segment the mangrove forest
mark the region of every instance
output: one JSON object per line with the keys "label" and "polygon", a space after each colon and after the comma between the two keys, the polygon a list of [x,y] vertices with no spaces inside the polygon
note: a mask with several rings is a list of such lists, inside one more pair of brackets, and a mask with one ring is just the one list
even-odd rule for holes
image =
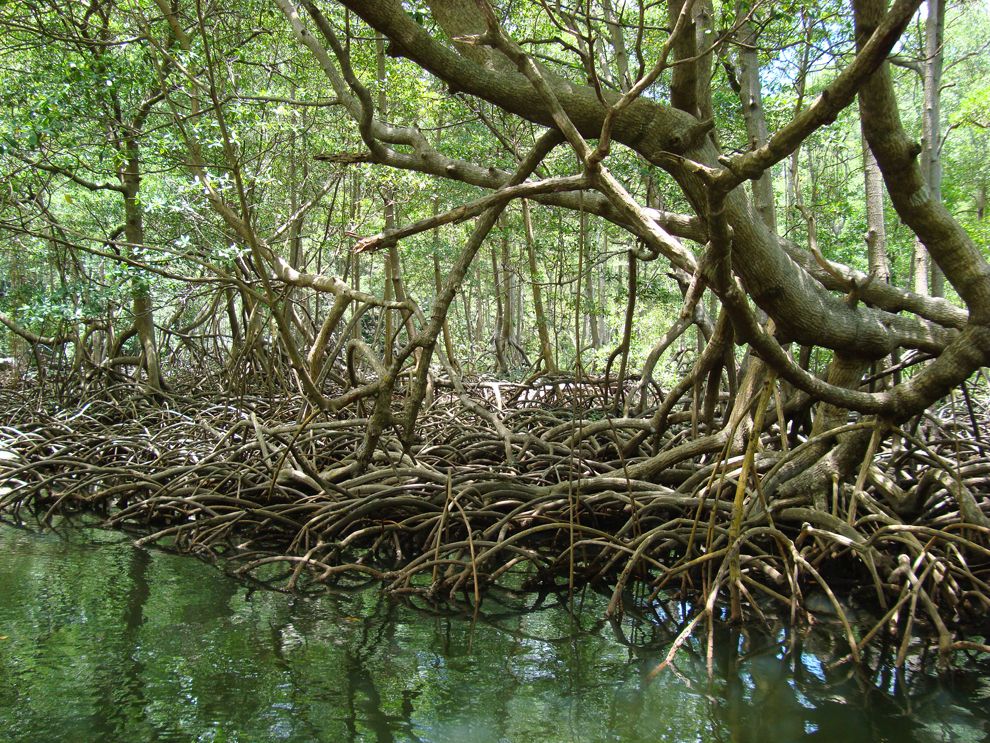
{"label": "mangrove forest", "polygon": [[660,605],[681,607],[648,678],[675,673],[680,653],[696,653],[712,673],[719,637],[748,627],[833,627],[833,668],[857,668],[884,652],[892,669],[987,658],[990,605],[990,117],[990,4],[974,0],[7,0],[0,14],[0,521],[60,529],[76,518],[147,547],[201,557],[249,586],[304,597],[371,586],[404,609],[470,617],[533,596],[555,596],[566,605],[591,591],[582,621],[610,621]]}

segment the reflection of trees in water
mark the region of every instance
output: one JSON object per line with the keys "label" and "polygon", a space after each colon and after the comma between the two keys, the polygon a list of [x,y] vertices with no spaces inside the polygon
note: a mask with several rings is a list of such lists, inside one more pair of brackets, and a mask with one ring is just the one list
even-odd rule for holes
{"label": "reflection of trees in water", "polygon": [[147,551],[135,549],[117,554],[110,568],[96,577],[108,582],[107,599],[112,602],[107,611],[109,617],[119,616],[120,633],[108,633],[101,648],[108,662],[99,664],[93,683],[98,687],[97,695],[100,714],[96,717],[95,724],[101,738],[107,740],[148,737],[151,731],[144,719],[145,694],[144,665],[141,649],[141,631],[146,603],[151,593],[147,575],[150,559]]}
{"label": "reflection of trees in water", "polygon": [[894,672],[897,642],[870,644],[861,665],[833,665],[847,653],[842,635],[826,625],[802,629],[712,626],[710,677],[708,632],[703,623],[667,669],[653,678],[654,669],[695,613],[694,607],[662,598],[647,604],[643,596],[626,595],[623,618],[603,619],[608,598],[589,590],[538,595],[493,591],[478,618],[390,600],[374,588],[319,597],[249,590],[196,561],[134,550],[124,541],[102,546],[48,537],[27,557],[9,550],[0,531],[9,570],[0,574],[0,590],[13,601],[0,606],[0,633],[11,638],[0,643],[0,738],[15,740],[61,739],[100,740],[208,739],[217,729],[240,740],[568,740],[838,741],[980,739],[989,715],[977,702],[983,688],[978,664],[937,678],[934,655],[914,654],[901,672]]}
{"label": "reflection of trees in water", "polygon": [[[948,676],[935,673],[937,657],[926,649],[911,657],[908,670],[896,668],[897,643],[876,643],[864,657],[862,665],[840,662],[847,655],[840,633],[829,627],[794,629],[777,626],[773,632],[717,625],[713,628],[712,661],[714,672],[707,687],[712,724],[728,733],[733,741],[821,740],[825,741],[928,740],[928,733],[920,728],[923,722],[975,732],[990,729],[990,719],[980,707],[980,717],[945,703],[951,699],[958,703],[967,695],[963,691],[979,681],[976,667]],[[703,676],[708,642],[701,640],[685,646],[676,662],[686,676],[697,678]]]}
{"label": "reflection of trees in water", "polygon": [[[895,672],[896,643],[879,643],[864,655],[864,663],[833,665],[848,653],[840,632],[828,626],[790,630],[781,625],[770,630],[713,625],[710,674],[706,631],[682,647],[669,669],[651,681],[651,672],[693,615],[692,607],[676,602],[655,602],[647,608],[629,602],[625,619],[600,623],[602,598],[585,591],[590,599],[544,596],[526,601],[503,600],[490,617],[482,614],[473,630],[463,629],[467,619],[433,616],[432,660],[450,671],[468,650],[456,627],[471,635],[470,648],[480,667],[473,678],[452,673],[431,676],[429,686],[420,687],[406,720],[412,730],[421,724],[435,699],[447,700],[439,709],[441,719],[466,719],[477,698],[487,700],[494,713],[482,716],[473,729],[487,731],[479,740],[511,740],[528,723],[539,729],[541,719],[526,720],[519,715],[541,709],[537,702],[543,689],[540,672],[549,668],[563,671],[551,678],[557,698],[556,740],[599,740],[609,736],[623,740],[685,739],[752,741],[826,740],[831,741],[928,740],[918,720],[929,720],[976,730],[987,725],[986,716],[963,719],[944,704],[949,687],[931,671],[936,659],[916,654],[906,670]],[[973,672],[961,672],[972,687],[979,677]],[[520,669],[520,659],[529,660],[530,668]],[[539,653],[529,652],[538,643]]]}

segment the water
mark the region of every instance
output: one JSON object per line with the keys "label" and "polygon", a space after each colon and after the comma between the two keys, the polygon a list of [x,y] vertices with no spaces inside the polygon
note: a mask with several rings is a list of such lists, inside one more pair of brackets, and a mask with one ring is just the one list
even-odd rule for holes
{"label": "water", "polygon": [[824,632],[769,635],[718,630],[712,679],[707,676],[703,644],[685,647],[676,665],[649,681],[678,627],[639,615],[613,625],[602,621],[605,600],[589,592],[577,619],[555,600],[524,614],[488,602],[484,620],[430,615],[382,598],[374,587],[350,594],[309,598],[249,588],[196,559],[134,548],[126,535],[74,527],[40,535],[0,524],[0,741],[742,741],[983,741],[990,730],[990,664],[984,658],[942,677],[916,672],[900,678],[886,668],[828,670],[823,662],[839,653],[840,643]]}

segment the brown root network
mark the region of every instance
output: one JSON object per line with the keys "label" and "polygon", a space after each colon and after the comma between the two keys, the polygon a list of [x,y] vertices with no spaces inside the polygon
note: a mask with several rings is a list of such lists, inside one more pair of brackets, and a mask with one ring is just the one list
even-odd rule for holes
{"label": "brown root network", "polygon": [[[751,619],[776,611],[797,622],[825,612],[842,622],[853,660],[874,637],[895,634],[906,649],[913,636],[932,637],[943,651],[960,646],[959,633],[980,624],[990,608],[990,530],[973,520],[986,519],[990,446],[981,433],[988,419],[987,397],[968,393],[964,415],[955,399],[886,437],[853,485],[836,481],[825,509],[808,499],[768,497],[762,486],[802,449],[782,447],[776,423],[764,426],[752,456],[730,455],[727,435],[692,436],[688,400],[675,410],[661,442],[643,436],[644,418],[614,418],[603,383],[546,380],[528,385],[485,383],[468,389],[480,417],[453,395],[439,395],[418,422],[416,442],[404,448],[395,432],[382,437],[370,466],[363,473],[350,466],[369,420],[356,414],[306,414],[302,398],[192,393],[157,402],[133,394],[133,387],[111,388],[58,411],[33,387],[2,390],[0,512],[15,516],[96,511],[112,526],[140,531],[139,545],[155,543],[234,566],[238,572],[289,588],[379,579],[391,592],[478,607],[486,590],[497,586],[552,590],[590,583],[613,591],[609,613],[621,612],[623,592],[638,584],[649,594],[689,598],[700,608],[697,619],[723,611],[730,596]],[[849,602],[869,609],[871,621],[857,633]],[[742,492],[744,511],[737,532],[732,529],[734,494]],[[647,463],[665,467],[649,480],[630,477]],[[965,504],[981,509],[977,518],[966,513]]]}

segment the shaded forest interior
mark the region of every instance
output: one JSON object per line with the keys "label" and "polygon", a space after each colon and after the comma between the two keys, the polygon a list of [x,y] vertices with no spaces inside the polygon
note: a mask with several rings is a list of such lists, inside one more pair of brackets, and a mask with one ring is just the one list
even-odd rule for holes
{"label": "shaded forest interior", "polygon": [[[487,589],[558,590],[590,583],[612,592],[609,614],[620,613],[628,591],[686,598],[696,610],[671,653],[703,622],[783,616],[805,622],[815,593],[841,622],[853,661],[876,637],[896,638],[902,663],[916,637],[951,649],[980,649],[990,601],[990,276],[985,210],[990,136],[990,6],[917,0],[830,2],[503,3],[486,0],[237,0],[93,0],[87,3],[8,3],[1,6],[0,243],[3,386],[0,390],[0,512],[17,517],[94,510],[142,539],[235,565],[240,572],[285,588],[378,580],[394,593],[478,609]],[[864,628],[847,617],[852,605],[874,617]]]}

